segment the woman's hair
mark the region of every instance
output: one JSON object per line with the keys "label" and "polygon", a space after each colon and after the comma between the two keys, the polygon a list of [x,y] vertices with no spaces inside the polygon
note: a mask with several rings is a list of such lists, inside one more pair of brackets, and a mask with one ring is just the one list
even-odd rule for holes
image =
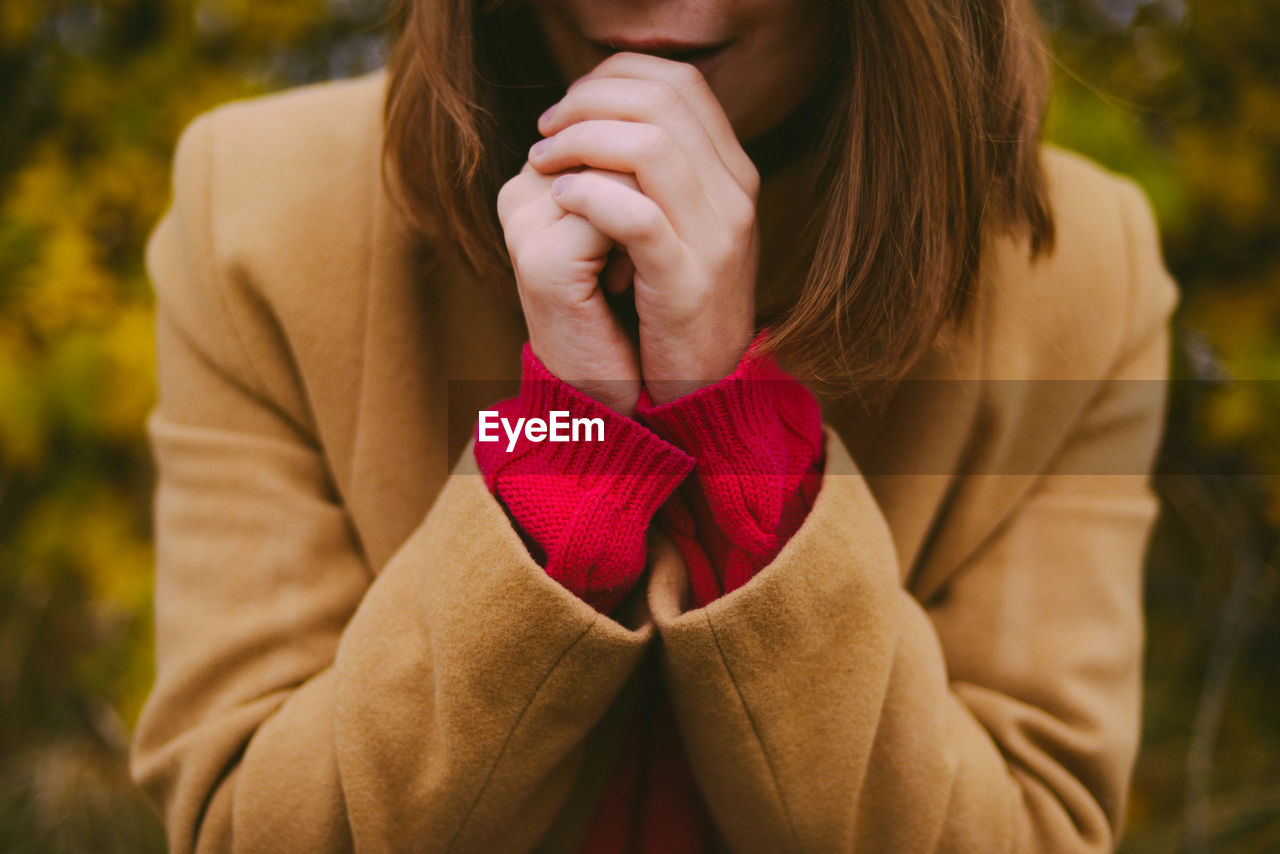
{"label": "woman's hair", "polygon": [[[812,255],[804,281],[774,321],[767,346],[809,377],[851,388],[899,378],[931,344],[945,321],[961,319],[975,287],[983,238],[997,232],[1025,233],[1032,257],[1052,246],[1054,227],[1037,149],[1048,90],[1047,60],[1038,19],[1029,0],[834,0],[842,8],[843,25],[826,80],[808,180],[811,215],[803,230]],[[453,246],[481,276],[511,268],[495,207],[498,189],[520,169],[536,133],[536,117],[564,92],[524,0],[436,0],[398,0],[396,12],[400,34],[392,58],[385,111],[384,176],[404,214],[416,228]]]}

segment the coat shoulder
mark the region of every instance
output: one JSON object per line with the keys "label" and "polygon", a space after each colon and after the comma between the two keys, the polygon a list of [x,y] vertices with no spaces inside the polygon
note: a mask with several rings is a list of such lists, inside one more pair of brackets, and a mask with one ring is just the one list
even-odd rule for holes
{"label": "coat shoulder", "polygon": [[981,328],[987,353],[985,374],[1027,378],[1096,379],[1103,377],[1120,356],[1140,338],[1165,325],[1177,301],[1177,290],[1164,265],[1154,215],[1146,195],[1133,180],[1109,171],[1081,155],[1048,145],[1042,149],[1042,160],[1056,233],[1053,247],[1033,258],[1024,239],[1004,236],[989,244],[980,275]]}
{"label": "coat shoulder", "polygon": [[[1155,211],[1145,191],[1132,178],[1109,171],[1081,155],[1058,148],[1046,147],[1045,162],[1055,203],[1069,235],[1085,228],[1084,223],[1095,222],[1092,228],[1108,227],[1116,244],[1112,270],[1122,273],[1126,281],[1127,309],[1121,331],[1122,342],[1130,344],[1166,326],[1181,297],[1177,287],[1166,266]],[[1111,201],[1103,205],[1098,202],[1105,192]],[[1106,210],[1106,216],[1098,223],[1099,210]]]}
{"label": "coat shoulder", "polygon": [[381,177],[382,114],[386,76],[379,71],[355,79],[314,84],[225,104],[198,116],[181,134],[174,157],[172,205],[153,232],[148,248],[149,266],[160,309],[204,351],[206,358],[271,402],[304,432],[315,432],[314,401],[305,390],[308,370],[320,369],[344,377],[331,363],[349,361],[360,352],[363,314],[374,272],[373,257],[377,235],[391,235]]}
{"label": "coat shoulder", "polygon": [[381,70],[355,78],[316,83],[223,104],[198,118],[211,125],[212,145],[220,157],[216,165],[224,168],[224,179],[242,171],[264,179],[278,192],[296,186],[334,185],[333,179],[345,179],[355,169],[368,167],[371,154],[376,160],[382,141],[382,113],[386,89],[386,71]]}
{"label": "coat shoulder", "polygon": [[198,119],[194,125],[207,124],[211,194],[210,205],[222,246],[230,251],[242,248],[259,248],[258,241],[269,238],[276,249],[305,245],[318,246],[351,231],[351,219],[369,214],[380,180],[382,111],[385,92],[385,72],[378,72],[353,79],[320,83],[226,104]]}
{"label": "coat shoulder", "polygon": [[385,194],[381,182],[382,114],[386,82],[385,70],[355,78],[320,83],[227,103],[197,117],[181,134],[173,166],[175,215],[204,246],[213,277],[252,302],[287,312],[290,304],[313,304],[319,295],[328,300],[360,299],[359,290],[367,285],[370,247],[378,217],[385,215]]}

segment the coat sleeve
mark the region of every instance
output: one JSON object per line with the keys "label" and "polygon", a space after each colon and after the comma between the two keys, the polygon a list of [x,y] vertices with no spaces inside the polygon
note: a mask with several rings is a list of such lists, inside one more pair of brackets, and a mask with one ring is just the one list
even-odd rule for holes
{"label": "coat sleeve", "polygon": [[1121,825],[1139,730],[1143,630],[1141,580],[1147,538],[1158,508],[1147,477],[1162,430],[1170,314],[1177,291],[1162,267],[1150,215],[1135,189],[1121,192],[1130,250],[1129,312],[1109,376],[1098,384],[1047,471],[1034,475],[975,475],[1033,482],[1014,510],[950,576],[942,592],[922,604],[902,586],[890,531],[862,475],[834,431],[827,431],[828,465],[812,513],[777,558],[747,585],[701,609],[687,610],[679,595],[682,568],[672,548],[659,555],[648,593],[663,643],[663,669],[692,765],[716,823],[735,851],[966,852],[1101,852],[1113,849]]}
{"label": "coat sleeve", "polygon": [[529,849],[553,822],[581,766],[583,740],[628,679],[652,633],[651,620],[632,630],[603,616],[547,576],[532,559],[483,482],[469,448],[422,522],[387,564],[375,571],[365,561],[321,450],[295,413],[301,390],[281,394],[263,380],[251,330],[224,308],[223,277],[211,246],[209,158],[213,120],[200,119],[183,136],[175,158],[174,201],[148,246],[148,267],[157,295],[159,398],[149,426],[157,468],[155,621],[156,677],[131,745],[131,774],[164,817],[171,851],[488,851]]}

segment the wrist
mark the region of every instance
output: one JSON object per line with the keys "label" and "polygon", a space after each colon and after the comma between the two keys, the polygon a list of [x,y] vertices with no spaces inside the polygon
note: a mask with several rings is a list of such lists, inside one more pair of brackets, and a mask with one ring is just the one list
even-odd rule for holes
{"label": "wrist", "polygon": [[646,349],[652,352],[642,354],[644,381],[643,387],[649,402],[655,406],[661,406],[692,394],[703,388],[717,384],[741,369],[743,359],[753,342],[750,327],[738,331],[712,330],[687,338],[683,344],[673,343],[656,344]]}
{"label": "wrist", "polygon": [[628,418],[633,417],[641,386],[638,365],[633,354],[608,352],[599,354],[589,360],[591,366],[589,370],[581,367],[582,357],[576,359],[565,354],[553,338],[550,344],[532,335],[526,347],[537,363],[538,381],[554,380],[565,384],[583,395]]}
{"label": "wrist", "polygon": [[781,368],[772,355],[755,352],[768,333],[763,332],[754,339],[732,371],[718,381],[705,384],[677,398],[665,402],[654,398],[647,384],[637,404],[637,417],[658,435],[698,459],[698,475],[739,474],[801,475],[822,452],[821,413],[815,397],[805,386]]}

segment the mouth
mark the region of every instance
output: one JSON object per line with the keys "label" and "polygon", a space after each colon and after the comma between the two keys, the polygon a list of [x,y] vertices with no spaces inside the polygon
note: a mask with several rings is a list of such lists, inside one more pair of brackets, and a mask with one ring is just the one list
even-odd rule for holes
{"label": "mouth", "polygon": [[727,46],[728,42],[698,44],[664,39],[629,39],[616,37],[590,41],[593,46],[601,55],[601,60],[619,52],[632,52],[650,55],[665,59],[694,65],[705,75]]}

